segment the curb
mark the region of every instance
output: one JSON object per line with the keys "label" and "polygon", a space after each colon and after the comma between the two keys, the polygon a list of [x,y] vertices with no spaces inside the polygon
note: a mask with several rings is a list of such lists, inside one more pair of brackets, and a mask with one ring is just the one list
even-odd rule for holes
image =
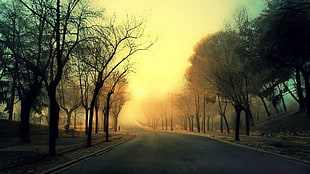
{"label": "curb", "polygon": [[68,162],[58,166],[52,168],[45,171],[41,172],[41,174],[49,174],[57,171],[61,169],[69,166],[73,164],[84,160],[92,156],[96,156],[98,154],[106,151],[114,147],[129,141],[135,138],[136,136],[136,132],[133,137],[123,141],[116,144],[111,145],[107,147],[92,153],[93,154],[86,155],[74,160]]}
{"label": "curb", "polygon": [[[24,165],[30,164],[34,162],[39,161],[49,156],[47,152],[35,152],[29,151],[29,153],[18,155],[6,158],[0,159],[0,173],[3,171],[10,169],[11,169]],[[56,147],[58,152],[57,155],[60,155],[64,153],[75,151],[80,149],[85,148],[85,143],[76,143],[78,144],[67,145],[69,146],[59,148],[57,147]],[[94,140],[93,145],[95,145],[106,142],[104,140]],[[112,141],[114,140],[112,139],[111,139]],[[23,144],[21,143],[20,143],[21,145]]]}
{"label": "curb", "polygon": [[232,142],[219,139],[217,139],[214,137],[210,136],[206,136],[207,134],[203,135],[205,134],[199,135],[201,134],[190,133],[178,132],[174,132],[177,133],[191,135],[193,135],[207,138],[222,142],[227,144],[236,146],[241,148],[248,149],[255,151],[256,151],[270,155],[279,157],[299,164],[308,167],[310,167],[310,161],[308,161],[300,159],[285,155],[282,155],[277,153],[271,152],[256,148],[240,144],[234,143]]}
{"label": "curb", "polygon": [[[256,148],[244,145],[231,142],[222,140],[219,140],[215,138],[209,138],[211,139],[212,139],[228,144],[236,146],[241,148],[248,149],[255,151],[261,152],[269,155],[274,156],[281,157],[281,158],[289,160],[304,166],[309,167],[310,167],[310,161],[308,161],[300,159],[285,155],[282,155],[277,153],[271,152]],[[206,137],[208,138],[210,137]]]}

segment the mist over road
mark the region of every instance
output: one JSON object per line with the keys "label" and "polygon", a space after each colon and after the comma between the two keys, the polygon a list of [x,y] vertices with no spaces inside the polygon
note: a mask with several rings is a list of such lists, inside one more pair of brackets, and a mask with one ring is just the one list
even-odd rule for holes
{"label": "mist over road", "polygon": [[140,129],[137,134],[136,138],[130,141],[115,147],[110,150],[75,164],[57,173],[73,173],[111,174],[115,173],[119,174],[126,173],[142,174],[153,173],[189,173],[226,174],[224,173],[239,174],[279,174],[277,173],[286,174],[303,174],[310,173],[310,167],[305,166],[291,161],[255,151],[250,150],[234,146],[203,137],[191,135],[186,135],[177,133],[145,131]]}

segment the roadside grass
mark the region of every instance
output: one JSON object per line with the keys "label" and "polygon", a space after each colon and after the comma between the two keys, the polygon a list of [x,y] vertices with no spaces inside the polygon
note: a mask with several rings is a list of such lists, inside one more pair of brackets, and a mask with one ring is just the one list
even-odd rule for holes
{"label": "roadside grass", "polygon": [[257,132],[258,132],[262,135],[271,136],[285,135],[290,136],[302,136],[309,137],[310,135],[310,117],[307,117],[306,113],[294,112],[292,113],[282,114],[282,115],[270,117],[270,118],[264,121],[257,123],[256,124],[252,129],[252,131]]}

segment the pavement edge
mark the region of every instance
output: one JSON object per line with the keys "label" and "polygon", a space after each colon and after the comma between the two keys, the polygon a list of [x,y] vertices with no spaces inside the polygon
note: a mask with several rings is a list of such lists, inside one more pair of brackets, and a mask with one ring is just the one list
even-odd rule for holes
{"label": "pavement edge", "polygon": [[74,160],[68,162],[57,166],[42,172],[40,173],[43,174],[49,174],[57,171],[61,169],[69,166],[73,164],[84,160],[92,156],[96,156],[98,154],[108,150],[114,147],[129,141],[135,138],[136,137],[136,133],[134,133],[133,137],[123,141],[109,146],[97,151],[92,153],[88,155],[83,156]]}

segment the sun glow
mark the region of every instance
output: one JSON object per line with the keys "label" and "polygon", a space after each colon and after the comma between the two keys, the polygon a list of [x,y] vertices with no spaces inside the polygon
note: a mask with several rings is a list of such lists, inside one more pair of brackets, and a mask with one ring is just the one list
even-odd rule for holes
{"label": "sun glow", "polygon": [[193,52],[194,45],[203,37],[219,30],[223,26],[223,22],[231,15],[234,9],[239,6],[247,7],[252,15],[256,15],[264,6],[263,0],[205,0],[98,0],[92,2],[96,5],[106,9],[106,14],[111,15],[115,15],[119,18],[128,15],[130,15],[144,18],[146,20],[145,27],[146,25],[145,35],[152,39],[158,38],[156,43],[149,50],[142,53],[138,53],[135,57],[137,61],[135,73],[130,75],[128,92],[130,92],[131,99],[122,110],[120,118],[131,117],[131,121],[143,114],[140,111],[141,103],[146,101],[150,96],[161,96],[163,97],[172,92],[174,93],[181,89],[184,81],[184,73],[189,64],[188,59]]}

